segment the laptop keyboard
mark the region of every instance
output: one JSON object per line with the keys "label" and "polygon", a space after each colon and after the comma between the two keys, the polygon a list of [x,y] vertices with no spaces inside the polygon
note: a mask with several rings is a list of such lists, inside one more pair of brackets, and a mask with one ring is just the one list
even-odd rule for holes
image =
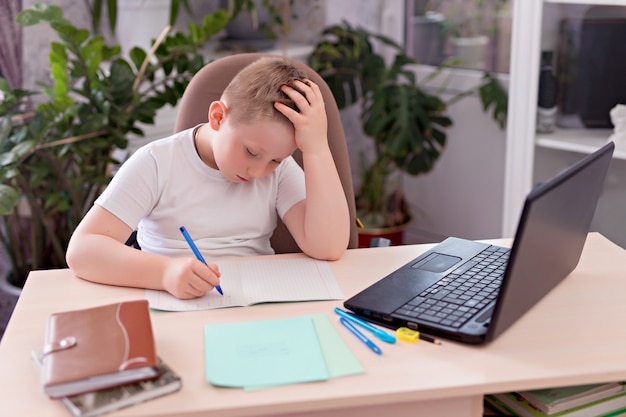
{"label": "laptop keyboard", "polygon": [[497,297],[510,252],[509,248],[490,246],[482,252],[426,289],[417,296],[395,311],[395,313],[404,316],[409,320],[419,318],[420,321],[426,321],[456,328],[461,327],[464,323]]}

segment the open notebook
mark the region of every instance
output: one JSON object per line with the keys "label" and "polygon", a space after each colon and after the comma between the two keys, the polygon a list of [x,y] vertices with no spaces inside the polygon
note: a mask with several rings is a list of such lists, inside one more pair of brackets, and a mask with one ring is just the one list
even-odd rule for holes
{"label": "open notebook", "polygon": [[221,273],[221,280],[220,285],[224,293],[223,296],[213,290],[199,298],[188,300],[181,300],[164,291],[145,290],[145,298],[149,301],[150,308],[171,311],[186,311],[243,306],[268,302],[286,302],[343,299],[344,295],[328,262],[307,258],[292,258],[288,259],[264,258],[238,261],[217,262]]}

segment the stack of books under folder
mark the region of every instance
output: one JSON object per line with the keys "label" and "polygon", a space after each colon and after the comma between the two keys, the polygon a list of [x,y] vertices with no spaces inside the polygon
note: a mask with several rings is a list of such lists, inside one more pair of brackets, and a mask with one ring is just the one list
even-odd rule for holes
{"label": "stack of books under folder", "polygon": [[91,417],[132,405],[179,390],[182,385],[180,377],[156,355],[147,300],[133,300],[79,310],[66,311],[52,314],[48,320],[44,347],[33,351],[33,358],[42,371],[41,382],[42,390],[52,398],[60,400],[75,417]]}
{"label": "stack of books under folder", "polygon": [[593,416],[606,417],[612,417],[626,415],[626,384],[615,382],[616,383],[598,384],[527,391],[489,395],[485,396],[485,407],[496,410],[501,415],[528,417],[589,417]]}

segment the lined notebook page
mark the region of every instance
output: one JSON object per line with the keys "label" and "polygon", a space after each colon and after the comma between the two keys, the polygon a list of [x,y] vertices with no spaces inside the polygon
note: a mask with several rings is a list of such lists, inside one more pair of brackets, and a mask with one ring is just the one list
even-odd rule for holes
{"label": "lined notebook page", "polygon": [[321,300],[343,299],[344,297],[331,268],[329,262],[307,258],[295,259],[250,260],[234,262],[217,262],[222,275],[220,285],[224,293],[224,297],[213,290],[202,297],[190,300],[181,300],[164,291],[146,290],[145,297],[153,309],[173,311],[186,311],[243,306],[265,302],[279,302]]}

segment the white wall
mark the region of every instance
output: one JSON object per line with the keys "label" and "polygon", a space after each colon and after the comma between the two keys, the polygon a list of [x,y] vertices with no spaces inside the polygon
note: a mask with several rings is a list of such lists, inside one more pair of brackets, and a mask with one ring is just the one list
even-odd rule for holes
{"label": "white wall", "polygon": [[[447,144],[444,152],[433,170],[425,175],[405,179],[404,189],[413,210],[415,217],[405,239],[406,243],[438,241],[448,236],[455,236],[470,239],[484,239],[501,237],[504,159],[506,143],[506,133],[492,120],[491,116],[483,112],[478,96],[470,96],[459,101],[450,107],[448,113],[454,124],[447,130]],[[464,91],[480,83],[481,71],[457,70],[449,86],[450,93],[442,95],[443,100],[449,99],[455,92]],[[506,83],[507,79],[503,77],[502,82]]]}

